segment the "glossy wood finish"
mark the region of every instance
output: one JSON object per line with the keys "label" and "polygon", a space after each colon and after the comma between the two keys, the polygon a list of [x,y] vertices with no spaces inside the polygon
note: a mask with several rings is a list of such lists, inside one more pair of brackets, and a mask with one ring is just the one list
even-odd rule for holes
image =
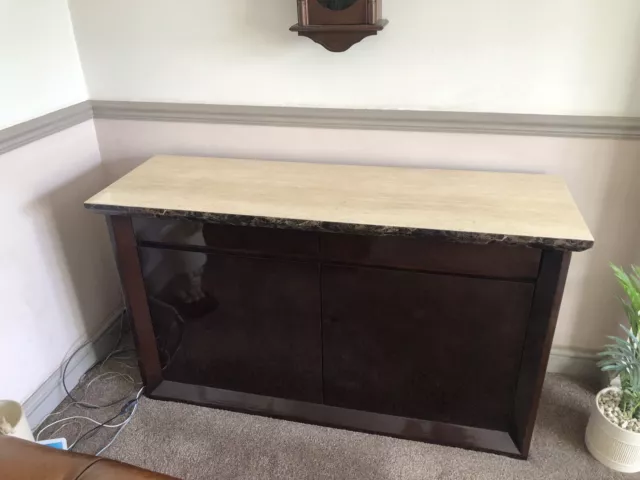
{"label": "glossy wood finish", "polygon": [[[562,179],[554,176],[158,156],[140,166],[86,202],[87,208],[110,214],[117,260],[130,311],[145,385],[157,398],[172,399],[508,454],[524,458],[528,455],[541,389],[570,257],[569,251],[587,250],[594,242]],[[351,25],[364,31],[372,25]],[[344,26],[328,25],[336,33]]]}
{"label": "glossy wood finish", "polygon": [[156,248],[167,248],[215,253],[225,253],[256,256],[270,258],[285,258],[369,266],[377,266],[401,269],[528,281],[534,281],[538,274],[541,250],[522,247],[514,247],[496,244],[486,245],[467,245],[443,242],[438,240],[406,237],[381,237],[358,235],[330,234],[265,228],[207,224],[201,222],[160,219],[139,218],[133,220],[139,245]]}
{"label": "glossy wood finish", "polygon": [[325,403],[334,406],[504,431],[510,428],[513,399],[533,291],[533,284],[356,267],[322,266],[323,350]]}
{"label": "glossy wood finish", "polygon": [[149,394],[151,398],[162,400],[171,400],[255,414],[353,430],[441,444],[482,451],[486,451],[514,457],[521,458],[520,453],[509,433],[500,431],[380,414],[280,398],[269,397],[168,381],[164,381]]}
{"label": "glossy wood finish", "polygon": [[515,393],[514,430],[514,437],[523,457],[527,458],[529,451],[544,379],[546,371],[554,333],[571,257],[571,252],[545,251],[543,257],[539,277],[537,282],[523,351],[517,388]]}
{"label": "glossy wood finish", "polygon": [[323,26],[310,25],[308,26],[292,26],[290,30],[298,33],[298,36],[307,37],[322,46],[330,52],[339,53],[347,51],[354,45],[368,37],[377,35],[387,24],[386,20],[373,25],[351,25],[343,26],[339,25]]}
{"label": "glossy wood finish", "polygon": [[154,389],[162,380],[160,360],[156,345],[149,307],[147,301],[147,294],[142,277],[140,261],[131,218],[120,216],[112,216],[107,218],[125,299],[127,311],[132,324],[133,335],[137,350],[140,369],[143,381],[147,388]]}
{"label": "glossy wood finish", "polygon": [[220,251],[271,256],[290,257],[294,258],[303,257],[317,259],[319,248],[318,234],[311,232],[253,227],[241,227],[226,225],[210,224],[192,221],[180,221],[152,218],[135,218],[134,226],[138,240],[141,244],[158,247],[165,246],[179,247],[184,246],[205,247],[203,251]]}
{"label": "glossy wood finish", "polygon": [[112,217],[114,245],[133,320],[144,380],[155,398],[176,400],[489,451],[527,458],[556,319],[570,257],[570,253],[495,245],[463,245],[419,238],[361,236],[159,220],[135,220],[137,240],[130,217]]}
{"label": "glossy wood finish", "polygon": [[320,295],[317,263],[165,250],[157,251],[142,247],[143,257],[151,258],[153,253],[159,253],[160,260],[146,276],[154,327],[163,356],[164,379],[272,396],[322,403],[322,366],[320,308]]}
{"label": "glossy wood finish", "polygon": [[357,0],[346,9],[330,9],[324,6],[317,0],[298,0],[298,23],[290,28],[291,31],[297,32],[299,36],[305,36],[333,52],[343,52],[368,36],[375,35],[387,25],[387,20],[382,19],[382,0]]}
{"label": "glossy wood finish", "polygon": [[403,269],[521,280],[534,280],[538,274],[541,250],[528,248],[503,246],[498,244],[490,245],[467,245],[400,237],[380,237],[332,234],[324,234],[320,236],[322,258],[326,261],[375,266],[384,266]]}
{"label": "glossy wood finish", "polygon": [[[370,17],[369,9],[371,11],[372,4],[371,0],[356,0],[350,7],[340,10],[333,10],[324,6],[317,0],[302,0],[307,4],[306,9],[308,14],[304,17],[299,18],[299,23],[313,25],[359,25],[369,23]],[[376,18],[373,23],[379,19]]]}

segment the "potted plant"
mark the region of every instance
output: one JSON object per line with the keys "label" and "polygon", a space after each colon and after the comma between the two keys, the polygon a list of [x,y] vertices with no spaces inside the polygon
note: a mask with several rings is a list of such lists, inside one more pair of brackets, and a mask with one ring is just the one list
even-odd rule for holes
{"label": "potted plant", "polygon": [[615,274],[626,295],[627,299],[621,299],[630,327],[621,325],[625,335],[621,337],[609,337],[614,343],[606,346],[604,351],[599,354],[603,358],[597,365],[604,371],[619,377],[620,386],[611,386],[600,391],[597,395],[593,405],[585,437],[586,446],[593,456],[605,465],[617,471],[629,473],[640,472],[640,342],[639,338],[640,318],[640,269],[634,265],[629,275],[621,268],[612,265]]}

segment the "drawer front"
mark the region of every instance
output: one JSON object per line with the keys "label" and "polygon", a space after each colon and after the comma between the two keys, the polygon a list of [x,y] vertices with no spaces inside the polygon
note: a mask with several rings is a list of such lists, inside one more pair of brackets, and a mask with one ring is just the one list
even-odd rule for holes
{"label": "drawer front", "polygon": [[193,221],[143,218],[134,218],[134,226],[139,244],[150,246],[158,245],[196,247],[203,250],[236,252],[240,253],[291,256],[307,256],[318,257],[318,233],[291,230],[211,224]]}
{"label": "drawer front", "polygon": [[402,269],[483,276],[496,278],[529,280],[537,277],[541,255],[541,250],[522,247],[516,247],[493,244],[489,245],[474,245],[450,243],[421,238],[397,237],[375,237],[337,234],[322,234],[320,243],[321,255],[324,261],[361,265],[390,267]]}

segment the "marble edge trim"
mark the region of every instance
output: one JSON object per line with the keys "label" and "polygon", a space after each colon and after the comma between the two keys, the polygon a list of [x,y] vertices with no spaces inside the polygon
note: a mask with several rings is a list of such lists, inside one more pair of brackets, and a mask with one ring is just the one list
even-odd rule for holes
{"label": "marble edge trim", "polygon": [[13,150],[31,143],[91,119],[93,115],[92,105],[88,100],[80,103],[58,110],[4,129],[0,129],[0,155],[7,153]]}
{"label": "marble edge trim", "polygon": [[96,212],[109,215],[128,215],[155,218],[165,218],[204,221],[210,223],[238,226],[260,227],[290,229],[306,231],[383,236],[401,236],[422,238],[427,237],[436,238],[455,243],[480,244],[501,244],[506,245],[579,252],[589,249],[595,244],[593,240],[564,239],[456,231],[438,230],[404,227],[382,226],[281,218],[189,211],[148,209],[149,208],[105,205],[85,203],[85,208]]}
{"label": "marble edge trim", "polygon": [[367,130],[386,130],[490,134],[539,136],[640,139],[640,117],[558,115],[468,112],[322,108],[174,103],[96,100],[91,102],[95,119],[179,122],[190,123],[226,124]]}

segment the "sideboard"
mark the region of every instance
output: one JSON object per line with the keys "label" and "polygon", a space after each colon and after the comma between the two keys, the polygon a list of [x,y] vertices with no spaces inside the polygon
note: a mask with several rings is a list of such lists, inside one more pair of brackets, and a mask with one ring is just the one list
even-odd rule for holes
{"label": "sideboard", "polygon": [[548,175],[462,171],[169,156],[155,156],[84,203],[87,208],[107,215],[147,395],[155,399],[172,400],[499,453],[520,458],[527,457],[571,253],[589,249],[594,241],[562,178]]}

